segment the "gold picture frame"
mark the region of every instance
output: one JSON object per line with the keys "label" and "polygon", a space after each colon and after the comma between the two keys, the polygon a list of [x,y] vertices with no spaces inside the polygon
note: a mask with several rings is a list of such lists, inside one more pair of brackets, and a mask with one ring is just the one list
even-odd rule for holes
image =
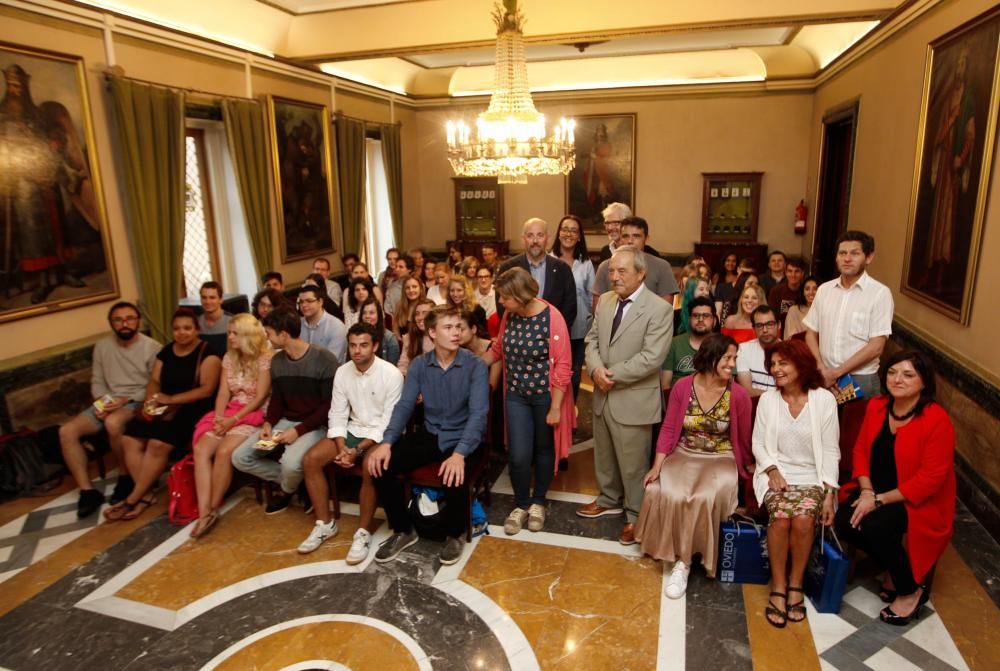
{"label": "gold picture frame", "polygon": [[0,72],[3,88],[0,92],[0,323],[31,317],[116,299],[120,294],[99,167],[84,58],[0,41]]}
{"label": "gold picture frame", "polygon": [[334,198],[330,152],[330,115],[326,106],[267,95],[267,106],[272,148],[273,168],[282,263],[330,254],[335,251],[333,226]]}
{"label": "gold picture frame", "polygon": [[604,235],[602,209],[612,202],[622,202],[635,210],[636,151],[637,113],[613,114],[575,116],[575,143],[577,155],[576,165],[566,177],[566,212],[581,218],[585,235]]}
{"label": "gold picture frame", "polygon": [[1000,8],[992,9],[928,44],[917,144],[917,154],[911,192],[901,292],[966,326],[970,321],[996,138],[997,116],[1000,92]]}

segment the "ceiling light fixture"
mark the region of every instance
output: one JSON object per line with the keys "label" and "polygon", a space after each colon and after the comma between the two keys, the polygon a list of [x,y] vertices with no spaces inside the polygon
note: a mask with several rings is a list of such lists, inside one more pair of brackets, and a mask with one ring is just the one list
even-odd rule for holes
{"label": "ceiling light fixture", "polygon": [[566,174],[575,166],[574,120],[562,118],[546,140],[546,118],[535,109],[529,90],[522,29],[524,18],[515,0],[505,0],[495,6],[492,14],[497,27],[496,58],[494,84],[488,109],[478,115],[475,132],[463,121],[448,121],[446,128],[448,158],[455,173],[460,176],[497,177],[500,184],[527,183],[527,176]]}

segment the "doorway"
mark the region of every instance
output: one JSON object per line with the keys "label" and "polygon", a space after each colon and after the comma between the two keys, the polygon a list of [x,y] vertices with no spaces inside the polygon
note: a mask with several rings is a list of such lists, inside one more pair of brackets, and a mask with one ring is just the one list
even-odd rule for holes
{"label": "doorway", "polygon": [[835,262],[836,240],[847,228],[852,181],[854,151],[860,100],[858,99],[828,111],[824,116],[816,223],[812,254],[813,272],[822,282],[831,279],[837,275]]}

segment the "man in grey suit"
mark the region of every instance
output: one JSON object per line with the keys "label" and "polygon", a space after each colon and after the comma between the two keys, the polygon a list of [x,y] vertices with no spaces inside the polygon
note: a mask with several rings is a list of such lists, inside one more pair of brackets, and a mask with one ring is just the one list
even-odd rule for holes
{"label": "man in grey suit", "polygon": [[651,445],[651,425],[660,421],[662,397],[659,388],[659,370],[669,348],[673,332],[672,306],[644,286],[646,271],[646,255],[635,246],[622,246],[615,250],[607,268],[612,290],[600,296],[592,326],[585,339],[587,367],[594,382],[593,402],[596,478],[601,492],[596,500],[579,508],[576,513],[582,517],[593,518],[625,512],[626,522],[619,538],[620,543],[627,545],[635,543],[634,528],[643,497],[643,477],[649,466]]}
{"label": "man in grey suit", "polygon": [[[520,267],[529,272],[539,285],[539,296],[553,305],[562,315],[567,325],[572,324],[576,317],[577,310],[576,285],[571,268],[563,261],[547,253],[549,247],[549,235],[546,222],[538,218],[530,218],[523,224],[522,239],[525,246],[525,252],[506,261],[501,266],[496,276],[513,267]],[[497,295],[497,314],[502,317],[504,310]]]}

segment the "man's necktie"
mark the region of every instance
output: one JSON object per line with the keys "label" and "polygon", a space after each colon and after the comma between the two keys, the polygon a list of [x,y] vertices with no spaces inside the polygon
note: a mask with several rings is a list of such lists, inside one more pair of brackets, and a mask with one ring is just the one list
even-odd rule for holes
{"label": "man's necktie", "polygon": [[620,325],[623,315],[625,306],[629,304],[632,300],[628,299],[619,299],[617,310],[612,322],[611,331],[609,342],[613,339]]}

